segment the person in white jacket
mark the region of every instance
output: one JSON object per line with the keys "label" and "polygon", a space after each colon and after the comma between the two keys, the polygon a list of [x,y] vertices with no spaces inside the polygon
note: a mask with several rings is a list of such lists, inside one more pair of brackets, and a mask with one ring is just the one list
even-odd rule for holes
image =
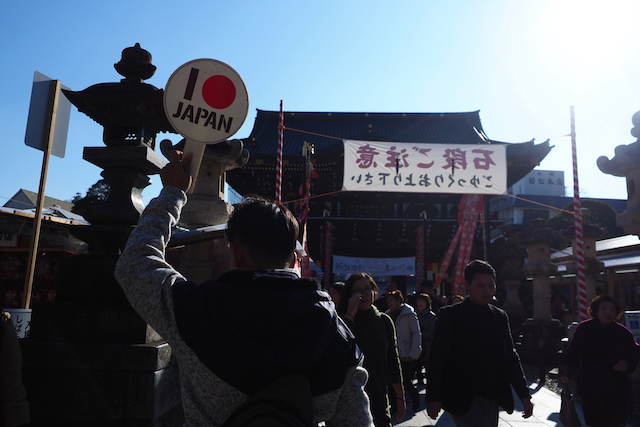
{"label": "person in white jacket", "polygon": [[413,308],[409,305],[404,303],[403,293],[397,290],[388,293],[387,298],[387,305],[389,309],[386,313],[394,320],[396,331],[398,351],[402,367],[403,383],[405,391],[405,396],[411,397],[412,401],[412,408],[415,413],[419,410],[420,404],[418,392],[413,384],[414,362],[419,358],[422,351],[420,326],[418,318]]}

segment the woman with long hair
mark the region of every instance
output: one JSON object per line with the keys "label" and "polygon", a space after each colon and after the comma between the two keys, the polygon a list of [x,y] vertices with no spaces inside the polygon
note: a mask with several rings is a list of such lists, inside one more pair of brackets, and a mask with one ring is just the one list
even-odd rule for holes
{"label": "woman with long hair", "polygon": [[369,373],[369,378],[365,390],[370,400],[371,411],[376,427],[391,427],[391,419],[387,394],[387,385],[391,383],[397,395],[397,420],[403,419],[405,413],[406,405],[402,383],[401,367],[397,349],[395,328],[393,322],[389,316],[381,312],[372,304],[378,291],[378,286],[372,277],[365,273],[357,273],[349,277],[345,284],[338,307],[338,313],[344,320],[355,336],[356,342],[364,354],[364,367]]}
{"label": "woman with long hair", "polygon": [[592,427],[613,427],[626,426],[628,411],[628,396],[629,376],[635,369],[640,359],[638,347],[631,332],[624,326],[617,322],[622,312],[621,308],[612,296],[601,295],[592,300],[589,310],[591,318],[580,323],[575,331],[564,360],[561,378],[564,383],[569,383],[569,377],[575,374],[578,386],[578,391],[582,399],[582,405],[586,424]]}

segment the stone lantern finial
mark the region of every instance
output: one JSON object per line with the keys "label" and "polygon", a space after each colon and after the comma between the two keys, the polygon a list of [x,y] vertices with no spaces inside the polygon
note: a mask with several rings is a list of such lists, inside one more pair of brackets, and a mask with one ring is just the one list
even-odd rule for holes
{"label": "stone lantern finial", "polygon": [[125,77],[124,81],[140,81],[148,79],[154,75],[156,68],[151,62],[152,60],[152,55],[147,51],[141,48],[139,43],[136,43],[134,47],[124,48],[121,59],[118,63],[114,64],[116,71],[121,75]]}

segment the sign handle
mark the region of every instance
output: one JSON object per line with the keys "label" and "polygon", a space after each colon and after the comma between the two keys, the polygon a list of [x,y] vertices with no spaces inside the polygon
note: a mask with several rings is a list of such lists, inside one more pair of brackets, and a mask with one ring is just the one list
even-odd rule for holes
{"label": "sign handle", "polygon": [[207,144],[200,143],[186,138],[185,141],[184,151],[184,155],[191,154],[192,158],[190,170],[189,172],[192,178],[192,183],[190,187],[187,192],[187,194],[192,194],[195,188],[197,176],[203,157]]}
{"label": "sign handle", "polygon": [[44,146],[43,161],[37,202],[31,239],[30,249],[27,268],[27,273],[22,298],[22,309],[29,309],[30,307],[32,288],[39,243],[43,207],[45,196],[46,181],[55,128],[55,122],[57,113],[58,99],[60,91],[60,80],[54,80],[50,82],[53,87],[50,100],[50,107],[52,111],[51,118],[46,135],[47,140]]}

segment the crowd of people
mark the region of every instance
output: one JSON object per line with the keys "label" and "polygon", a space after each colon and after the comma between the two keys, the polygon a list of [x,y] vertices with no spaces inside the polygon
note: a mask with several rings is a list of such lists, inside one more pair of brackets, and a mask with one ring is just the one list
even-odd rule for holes
{"label": "crowd of people", "polygon": [[[487,425],[497,425],[499,405],[512,413],[514,406],[510,391],[513,384],[524,406],[524,417],[532,415],[532,407],[524,374],[512,340],[506,314],[500,309],[490,304],[495,294],[495,271],[487,262],[473,261],[466,269],[465,284],[470,299],[464,305],[465,297],[460,294],[445,298],[437,296],[432,282],[428,280],[422,282],[415,293],[405,297],[394,282],[386,282],[383,294],[372,277],[365,273],[355,273],[344,283],[338,282],[331,287],[330,294],[339,289],[340,293],[336,295],[338,312],[352,331],[364,355],[364,366],[369,373],[369,381],[365,388],[369,396],[374,423],[378,426],[390,427],[393,414],[400,420],[404,415],[409,401],[414,414],[421,409],[418,388],[426,386],[426,404],[429,415],[436,419],[441,407],[451,412],[458,425],[478,425],[478,417],[487,419]],[[468,358],[468,354],[476,354],[472,363],[459,359]],[[438,327],[436,311],[444,313]],[[435,340],[435,356],[429,357]],[[443,372],[457,372],[450,375],[443,379]],[[461,402],[457,396],[466,396]],[[453,392],[449,384],[455,384]]]}
{"label": "crowd of people", "polygon": [[[419,291],[406,298],[394,282],[387,282],[383,293],[379,292],[379,288],[373,277],[368,274],[359,272],[351,275],[346,282],[335,282],[328,291],[336,305],[338,312],[354,334],[357,343],[364,355],[364,366],[369,373],[369,380],[365,388],[370,399],[371,411],[376,426],[390,426],[393,413],[400,420],[405,415],[406,403],[410,401],[413,412],[418,412],[421,406],[418,391],[412,380],[418,378],[418,384],[425,385],[425,374],[429,351],[435,329],[436,315],[432,310],[433,282],[426,280],[421,284]],[[447,300],[449,305],[460,302],[465,298],[458,295]]]}
{"label": "crowd of people", "polygon": [[[364,387],[370,397],[372,415],[376,426],[389,426],[394,412],[400,420],[405,415],[405,402],[411,402],[414,413],[421,408],[415,382],[420,388],[430,379],[426,392],[427,413],[435,419],[442,408],[448,410],[457,426],[483,425],[497,426],[499,406],[511,413],[514,409],[511,386],[521,400],[524,418],[531,416],[533,409],[531,398],[517,353],[514,348],[506,314],[495,306],[495,272],[489,264],[482,261],[475,261],[466,266],[465,281],[469,300],[464,305],[465,296],[436,297],[432,282],[424,280],[416,292],[405,298],[394,282],[387,282],[383,292],[371,301],[378,292],[378,286],[370,275],[363,273],[353,274],[346,283],[335,282],[330,293],[338,302],[348,298],[349,303],[336,304],[339,313],[353,332],[365,356],[365,366],[370,376],[370,384]],[[579,324],[562,359],[561,380],[567,384],[574,378],[581,397],[585,421],[590,427],[625,426],[629,412],[629,377],[640,361],[639,347],[630,331],[619,322],[623,310],[612,296],[601,295],[592,300],[589,310],[590,319]],[[437,356],[429,358],[438,318]],[[381,339],[376,345],[368,339],[375,330]],[[365,319],[376,319],[375,323],[365,323]],[[479,418],[488,422],[479,424]],[[373,359],[379,362],[373,367]],[[397,348],[393,351],[394,340]]]}

